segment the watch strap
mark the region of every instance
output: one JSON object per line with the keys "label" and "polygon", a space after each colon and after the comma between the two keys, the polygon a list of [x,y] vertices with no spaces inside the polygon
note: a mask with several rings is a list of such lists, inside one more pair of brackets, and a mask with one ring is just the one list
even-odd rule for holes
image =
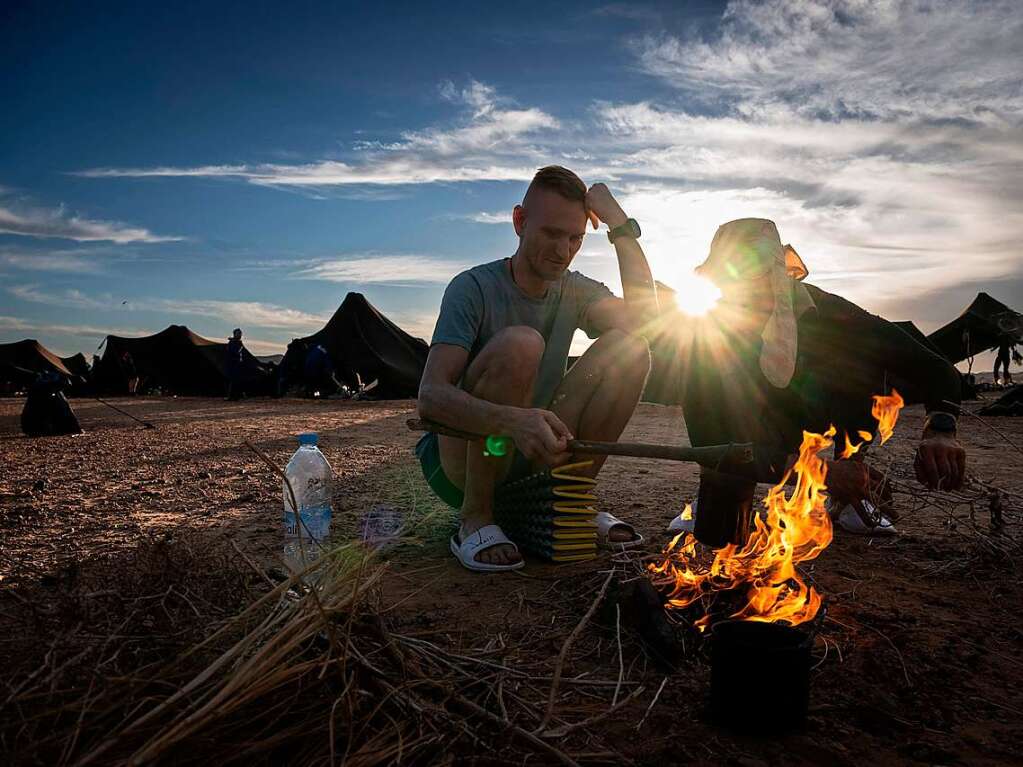
{"label": "watch strap", "polygon": [[624,223],[608,231],[608,236],[609,242],[614,243],[619,237],[626,236],[636,239],[640,237],[641,231],[638,222],[632,218],[628,218]]}

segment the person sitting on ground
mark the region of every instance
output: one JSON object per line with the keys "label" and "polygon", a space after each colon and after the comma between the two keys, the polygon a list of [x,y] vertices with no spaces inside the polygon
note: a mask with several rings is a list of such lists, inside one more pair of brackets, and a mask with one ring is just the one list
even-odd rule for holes
{"label": "person sitting on ground", "polygon": [[[557,165],[539,169],[511,217],[519,243],[514,255],[475,267],[456,276],[445,291],[419,391],[418,407],[421,418],[474,434],[510,436],[516,449],[504,457],[485,455],[480,444],[428,432],[415,448],[427,480],[436,495],[461,512],[461,526],[451,542],[452,552],[466,568],[474,570],[510,570],[524,565],[518,550],[493,521],[495,488],[545,467],[553,467],[577,460],[567,452],[569,438],[616,440],[638,404],[650,367],[650,347],[638,331],[657,311],[656,290],[644,255],[638,243],[639,227],[622,209],[604,184],[595,184],[589,191],[576,174]],[[569,269],[583,241],[588,217],[596,229],[599,220],[608,225],[618,257],[626,299],[617,298],[602,284]],[[641,540],[632,527],[606,513],[597,514],[598,534],[605,545],[624,545]],[[568,352],[577,327],[596,340],[565,375]],[[596,456],[583,474],[595,477],[605,460]]]}
{"label": "person sitting on ground", "polygon": [[244,356],[243,358],[244,346],[242,340],[242,332],[241,328],[235,328],[230,339],[228,339],[226,353],[226,372],[228,384],[228,399],[235,402],[242,397],[242,383]]}
{"label": "person sitting on ground", "polygon": [[328,352],[322,344],[313,344],[307,351],[305,356],[303,373],[306,389],[306,396],[310,398],[318,397],[325,398],[337,392],[341,387],[335,376],[334,366]]}
{"label": "person sitting on ground", "polygon": [[50,371],[39,374],[28,390],[26,401],[21,416],[21,428],[26,435],[33,437],[78,434],[82,432],[80,424],[63,391],[67,383],[61,375],[55,372]]}
{"label": "person sitting on ground", "polygon": [[[796,454],[803,430],[822,432],[832,424],[837,427],[836,456],[845,446],[845,434],[855,444],[863,441],[858,431],[876,432],[877,422],[871,415],[872,396],[897,390],[907,404],[925,403],[928,414],[915,460],[916,477],[929,488],[958,489],[963,481],[966,455],[955,436],[960,399],[960,375],[950,363],[892,323],[867,312],[847,300],[802,282],[808,270],[791,246],[783,246],[774,223],[764,219],[742,219],[721,225],[712,241],[708,258],[696,271],[719,286],[722,296],[717,308],[695,325],[683,357],[683,411],[691,442],[694,446],[752,441],[759,451],[755,481],[777,483]],[[829,461],[827,479],[833,517],[846,529],[871,534],[895,532],[889,521],[877,513],[878,498],[887,499],[880,474],[861,461],[867,442],[854,459]],[[670,528],[700,533],[700,508],[694,509],[695,520],[676,518]],[[705,469],[700,482],[715,483],[719,478]]]}

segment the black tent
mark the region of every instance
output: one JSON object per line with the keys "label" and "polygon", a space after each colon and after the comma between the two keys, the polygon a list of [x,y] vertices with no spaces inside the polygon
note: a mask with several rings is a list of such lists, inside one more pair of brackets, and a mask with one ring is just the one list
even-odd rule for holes
{"label": "black tent", "polygon": [[941,350],[911,321],[897,321],[892,324],[894,324],[927,348],[942,356],[945,356]]}
{"label": "black tent", "polygon": [[[317,344],[322,345],[330,355],[338,380],[355,388],[357,374],[365,385],[377,379],[374,396],[384,399],[396,399],[416,397],[429,346],[423,340],[409,335],[370,304],[362,294],[350,292],[325,326],[316,333],[292,343],[280,366],[290,383],[296,383],[300,380],[305,350]],[[294,358],[301,353],[302,359]]]}
{"label": "black tent", "polygon": [[18,342],[0,345],[0,389],[20,389],[30,384],[39,373],[52,372],[58,374],[67,380],[72,379],[72,374],[58,356],[34,339],[28,339]]}
{"label": "black tent", "polygon": [[[182,325],[173,325],[152,336],[137,338],[107,336],[103,355],[93,372],[94,385],[101,391],[122,394],[128,392],[128,376],[124,355],[128,354],[136,375],[141,379],[140,389],[157,388],[166,393],[201,396],[223,396],[227,387],[226,362],[227,344],[203,338]],[[242,389],[251,394],[269,394],[272,388],[271,367],[260,362],[245,349],[243,356]]]}
{"label": "black tent", "polygon": [[1005,338],[1014,343],[1023,342],[1023,316],[982,291],[959,317],[929,335],[928,340],[948,359],[954,364],[962,361],[976,354],[995,347]]}
{"label": "black tent", "polygon": [[91,387],[92,371],[86,358],[83,353],[78,353],[69,357],[61,357],[61,361],[71,374],[70,388],[69,392],[72,396],[87,394]]}

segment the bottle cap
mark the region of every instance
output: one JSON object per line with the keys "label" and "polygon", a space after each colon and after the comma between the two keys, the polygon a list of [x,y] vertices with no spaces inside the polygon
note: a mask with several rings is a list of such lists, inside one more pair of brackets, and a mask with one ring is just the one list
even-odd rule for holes
{"label": "bottle cap", "polygon": [[318,442],[318,435],[314,432],[306,432],[298,435],[298,443],[303,446],[308,445],[316,446]]}

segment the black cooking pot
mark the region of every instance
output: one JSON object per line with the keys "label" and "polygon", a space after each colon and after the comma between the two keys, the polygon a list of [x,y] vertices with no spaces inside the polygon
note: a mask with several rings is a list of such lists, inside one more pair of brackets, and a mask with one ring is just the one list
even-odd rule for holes
{"label": "black cooking pot", "polygon": [[799,727],[805,720],[808,706],[812,635],[798,628],[778,624],[755,621],[729,620],[714,624],[711,636],[711,712],[716,722],[724,726],[752,733],[778,733]]}

